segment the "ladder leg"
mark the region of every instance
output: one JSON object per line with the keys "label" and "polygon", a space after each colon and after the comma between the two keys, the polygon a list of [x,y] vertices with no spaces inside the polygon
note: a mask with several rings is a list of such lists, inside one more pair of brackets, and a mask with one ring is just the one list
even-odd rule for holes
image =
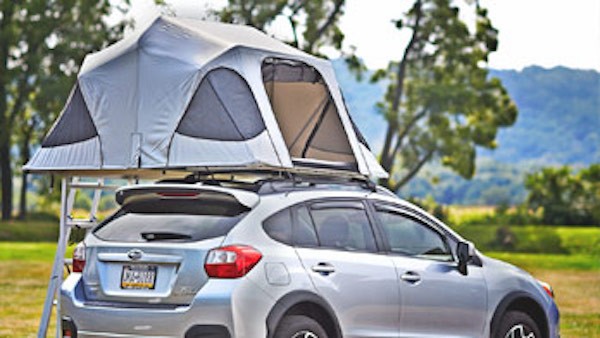
{"label": "ladder leg", "polygon": [[54,263],[52,266],[52,271],[50,275],[50,279],[46,293],[46,299],[44,302],[44,309],[40,321],[40,325],[38,329],[38,338],[45,338],[48,331],[48,326],[52,312],[52,307],[57,290],[60,285],[58,283],[62,276],[63,270],[65,252],[67,239],[65,238],[67,205],[67,179],[63,177],[61,185],[61,197],[60,232],[58,237],[58,241],[55,254],[54,255]]}

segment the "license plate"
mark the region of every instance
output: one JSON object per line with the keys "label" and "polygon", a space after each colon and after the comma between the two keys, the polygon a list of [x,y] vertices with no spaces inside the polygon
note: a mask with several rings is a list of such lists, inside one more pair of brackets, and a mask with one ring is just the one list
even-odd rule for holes
{"label": "license plate", "polygon": [[123,267],[121,279],[121,289],[154,289],[155,285],[157,270],[157,266],[153,265],[127,265]]}

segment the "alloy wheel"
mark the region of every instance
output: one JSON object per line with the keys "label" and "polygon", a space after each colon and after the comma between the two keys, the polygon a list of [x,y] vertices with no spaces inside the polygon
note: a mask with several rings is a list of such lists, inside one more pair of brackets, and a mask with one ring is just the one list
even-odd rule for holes
{"label": "alloy wheel", "polygon": [[296,333],[290,338],[319,338],[316,334],[310,331],[306,330],[302,330],[302,331]]}
{"label": "alloy wheel", "polygon": [[512,327],[507,333],[504,338],[536,338],[534,333],[532,332],[527,333],[528,329],[527,331],[523,324],[517,324]]}

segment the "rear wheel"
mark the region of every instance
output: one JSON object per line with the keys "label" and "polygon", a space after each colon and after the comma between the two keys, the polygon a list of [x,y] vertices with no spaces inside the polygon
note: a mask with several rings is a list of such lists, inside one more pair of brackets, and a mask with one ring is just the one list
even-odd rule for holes
{"label": "rear wheel", "polygon": [[537,324],[530,316],[523,312],[519,311],[510,311],[506,313],[502,319],[499,330],[496,335],[496,338],[542,338]]}
{"label": "rear wheel", "polygon": [[300,315],[291,315],[283,318],[275,331],[274,338],[326,338],[328,337],[325,331],[318,322],[306,316]]}

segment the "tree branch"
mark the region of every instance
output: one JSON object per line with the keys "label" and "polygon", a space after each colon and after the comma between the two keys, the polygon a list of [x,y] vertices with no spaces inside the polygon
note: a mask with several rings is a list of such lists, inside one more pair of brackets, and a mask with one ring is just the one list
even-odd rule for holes
{"label": "tree branch", "polygon": [[415,115],[403,129],[398,136],[396,140],[396,143],[394,147],[393,154],[396,154],[399,150],[402,144],[404,139],[408,134],[415,124],[421,119],[426,116],[428,110],[424,109],[422,111]]}
{"label": "tree branch", "polygon": [[336,0],[333,11],[329,15],[324,23],[318,30],[313,41],[310,41],[307,47],[307,50],[312,53],[314,52],[314,47],[319,38],[325,33],[330,26],[334,23],[336,18],[340,12],[346,0]]}
{"label": "tree branch", "polygon": [[398,183],[394,185],[392,191],[395,192],[405,185],[407,183],[418,173],[425,163],[427,163],[432,157],[435,151],[434,149],[430,150],[429,150],[427,154],[417,162],[417,164],[401,179]]}
{"label": "tree branch", "polygon": [[421,10],[422,4],[421,0],[417,0],[414,6],[415,12],[415,21],[411,38],[405,48],[403,56],[397,70],[396,89],[393,97],[391,109],[392,115],[390,121],[388,121],[388,128],[382,152],[381,161],[382,166],[388,173],[394,164],[395,152],[390,152],[391,145],[393,136],[396,132],[398,128],[398,112],[401,99],[403,92],[403,87],[407,62],[410,54],[415,44],[418,40],[418,35],[420,27],[422,15],[422,11]]}
{"label": "tree branch", "polygon": [[297,32],[296,22],[294,21],[293,14],[287,17],[290,24],[293,34],[293,35],[294,41],[293,39],[292,45],[297,48],[299,47],[299,44]]}

